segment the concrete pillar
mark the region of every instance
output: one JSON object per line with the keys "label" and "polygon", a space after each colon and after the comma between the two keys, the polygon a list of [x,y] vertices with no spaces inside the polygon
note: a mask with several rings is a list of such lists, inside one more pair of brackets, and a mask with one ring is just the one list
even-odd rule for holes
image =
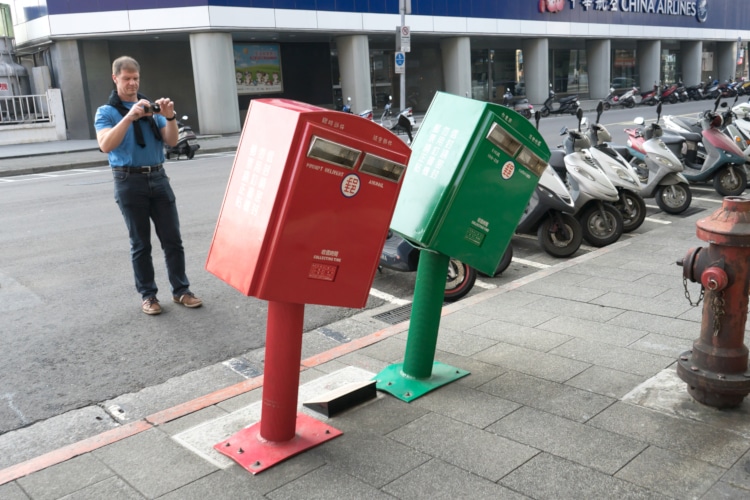
{"label": "concrete pillar", "polygon": [[472,98],[471,77],[471,46],[469,37],[458,37],[440,40],[443,65],[443,73],[446,92],[465,97]]}
{"label": "concrete pillar", "polygon": [[588,82],[590,98],[595,99],[600,99],[608,96],[611,80],[611,76],[610,72],[611,64],[611,43],[609,39],[604,40],[586,40],[586,54],[588,77]]}
{"label": "concrete pillar", "polygon": [[522,40],[524,79],[526,90],[526,95],[531,103],[538,104],[545,102],[549,95],[550,86],[549,63],[549,43],[547,38],[541,39],[526,39]]}
{"label": "concrete pillar", "polygon": [[197,108],[201,134],[222,134],[239,132],[241,128],[236,83],[233,47],[231,33],[192,33],[190,37],[190,43],[195,90],[197,98]]}
{"label": "concrete pillar", "polygon": [[701,73],[703,43],[699,40],[683,41],[680,44],[680,50],[682,62],[682,78],[685,86],[690,86],[700,84],[702,79]]}
{"label": "concrete pillar", "polygon": [[736,76],[737,64],[736,65],[737,49],[737,42],[717,42],[716,45],[717,70],[718,72],[715,78],[722,82],[724,82],[731,78],[733,81]]}
{"label": "concrete pillar", "polygon": [[636,56],[640,77],[639,86],[642,92],[653,89],[654,85],[658,85],[661,79],[660,75],[661,59],[661,40],[639,40],[637,43]]}
{"label": "concrete pillar", "polygon": [[[86,102],[84,90],[82,56],[79,50],[79,43],[74,40],[62,40],[54,43],[51,47],[50,52],[55,82],[61,91],[68,134],[68,139],[90,139],[89,124],[93,118],[90,114]],[[100,77],[111,81],[111,70]],[[107,96],[103,96],[102,103],[106,101]]]}
{"label": "concrete pillar", "polygon": [[353,35],[349,36],[336,37],[336,44],[338,51],[339,68],[343,103],[347,104],[347,99],[351,97],[352,112],[356,114],[362,111],[372,109],[372,99],[370,69],[369,42],[367,35]]}

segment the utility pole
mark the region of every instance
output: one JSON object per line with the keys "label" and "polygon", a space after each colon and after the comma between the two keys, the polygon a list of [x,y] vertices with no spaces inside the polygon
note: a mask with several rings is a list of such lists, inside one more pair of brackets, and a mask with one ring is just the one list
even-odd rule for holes
{"label": "utility pole", "polygon": [[400,106],[399,110],[403,110],[406,106],[406,86],[405,63],[405,57],[403,53],[410,52],[410,32],[409,27],[405,25],[405,15],[411,12],[411,0],[399,0],[400,24],[397,30],[396,43],[396,63],[398,71],[399,57],[399,53],[401,58],[400,60],[403,66],[400,72]]}

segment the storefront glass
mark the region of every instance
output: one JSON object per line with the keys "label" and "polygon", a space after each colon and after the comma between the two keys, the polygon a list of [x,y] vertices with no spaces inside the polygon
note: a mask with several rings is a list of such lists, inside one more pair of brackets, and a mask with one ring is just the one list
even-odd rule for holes
{"label": "storefront glass", "polygon": [[582,97],[587,96],[589,92],[588,85],[588,76],[586,56],[586,51],[582,49],[559,49],[555,50],[551,50],[549,56],[550,78],[552,85],[552,89],[558,94],[566,95],[573,94],[577,94]]}

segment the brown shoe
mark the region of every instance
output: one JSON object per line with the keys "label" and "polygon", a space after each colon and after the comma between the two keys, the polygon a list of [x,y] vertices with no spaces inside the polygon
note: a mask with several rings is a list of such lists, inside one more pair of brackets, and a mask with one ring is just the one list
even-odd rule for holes
{"label": "brown shoe", "polygon": [[173,296],[173,302],[184,305],[185,307],[192,308],[196,308],[202,306],[202,300],[194,295],[192,292],[189,292],[180,296]]}
{"label": "brown shoe", "polygon": [[145,314],[152,315],[156,315],[161,314],[162,310],[158,300],[156,297],[149,297],[143,301],[142,306],[142,310]]}

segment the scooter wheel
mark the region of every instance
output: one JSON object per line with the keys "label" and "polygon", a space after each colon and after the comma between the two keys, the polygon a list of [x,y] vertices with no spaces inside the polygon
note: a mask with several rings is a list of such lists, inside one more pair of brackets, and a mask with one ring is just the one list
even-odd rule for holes
{"label": "scooter wheel", "polygon": [[549,116],[550,112],[549,109],[545,108],[544,107],[541,111],[541,117],[545,117]]}
{"label": "scooter wheel", "polygon": [[583,235],[580,223],[572,216],[568,214],[560,213],[555,215],[547,217],[540,225],[537,231],[538,241],[545,252],[552,256],[560,258],[569,257],[579,250],[582,241]]}
{"label": "scooter wheel", "polygon": [[655,197],[657,204],[664,212],[672,214],[678,214],[683,212],[689,208],[692,198],[692,193],[688,185],[684,183],[669,185],[663,185],[658,187],[655,193]]}
{"label": "scooter wheel", "polygon": [[603,110],[605,111],[610,110],[611,106],[609,102],[604,101],[603,104]]}
{"label": "scooter wheel", "polygon": [[636,104],[634,100],[632,99],[628,99],[622,104],[627,108],[631,108],[635,107]]}
{"label": "scooter wheel", "polygon": [[620,194],[620,197],[616,205],[623,218],[623,232],[628,233],[633,231],[640,227],[644,221],[646,216],[646,204],[642,197],[636,193],[624,189]]}
{"label": "scooter wheel", "polygon": [[192,159],[193,158],[195,153],[194,150],[190,149],[187,150],[186,155],[188,159]]}
{"label": "scooter wheel", "polygon": [[602,247],[616,242],[623,233],[624,225],[622,216],[618,210],[610,204],[606,203],[602,203],[600,208],[599,204],[593,204],[583,212],[580,218],[584,239],[593,246],[598,247]]}
{"label": "scooter wheel", "polygon": [[456,301],[464,297],[472,288],[476,280],[476,270],[467,264],[455,259],[451,258],[449,262],[448,270],[444,295],[444,300],[448,302]]}
{"label": "scooter wheel", "polygon": [[728,165],[720,170],[714,178],[713,182],[715,190],[722,196],[738,196],[747,188],[747,174],[744,165],[739,166],[735,165]]}
{"label": "scooter wheel", "polygon": [[526,109],[522,110],[522,116],[523,116],[528,119],[530,119],[532,115],[529,109]]}

